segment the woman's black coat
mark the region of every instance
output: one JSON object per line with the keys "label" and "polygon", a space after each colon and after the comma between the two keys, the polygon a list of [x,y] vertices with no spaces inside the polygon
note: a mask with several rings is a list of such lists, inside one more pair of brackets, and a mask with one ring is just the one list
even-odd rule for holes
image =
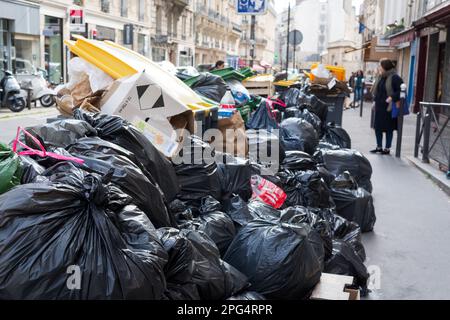
{"label": "woman's black coat", "polygon": [[[390,106],[386,102],[388,95],[386,89],[386,78],[382,77],[379,82],[376,96],[374,97],[375,101],[375,119],[374,126],[375,130],[379,130],[385,132],[395,130],[397,130],[397,119],[392,119],[392,112],[388,112],[388,107]],[[401,85],[403,81],[399,75],[393,75],[392,82],[393,91],[394,93],[392,97],[393,101],[393,107],[395,107],[395,103],[400,100],[401,89]]]}

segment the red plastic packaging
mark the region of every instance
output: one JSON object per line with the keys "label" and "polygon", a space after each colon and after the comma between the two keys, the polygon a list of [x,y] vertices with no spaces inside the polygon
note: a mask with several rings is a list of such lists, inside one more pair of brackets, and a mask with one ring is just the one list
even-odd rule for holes
{"label": "red plastic packaging", "polygon": [[253,194],[252,198],[257,198],[276,209],[281,208],[285,201],[287,197],[286,193],[280,188],[273,183],[259,176],[252,176],[251,181],[252,188]]}

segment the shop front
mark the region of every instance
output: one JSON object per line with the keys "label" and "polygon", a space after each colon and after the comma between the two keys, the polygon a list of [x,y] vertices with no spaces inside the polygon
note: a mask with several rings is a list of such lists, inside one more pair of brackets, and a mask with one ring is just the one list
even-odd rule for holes
{"label": "shop front", "polygon": [[20,1],[10,2],[12,1],[0,1],[1,10],[0,11],[0,62],[1,68],[11,70],[15,73],[23,74],[33,72],[40,64],[39,29],[39,7],[38,5]]}

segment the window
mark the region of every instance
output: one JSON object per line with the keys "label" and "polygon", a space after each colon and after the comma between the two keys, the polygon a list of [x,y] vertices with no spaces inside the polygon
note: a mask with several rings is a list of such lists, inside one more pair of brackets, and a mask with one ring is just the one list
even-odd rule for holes
{"label": "window", "polygon": [[182,39],[185,40],[186,40],[187,30],[187,18],[186,16],[182,16]]}
{"label": "window", "polygon": [[160,6],[157,6],[156,11],[156,34],[159,35],[162,33],[162,14],[161,10],[162,10]]}
{"label": "window", "polygon": [[149,51],[148,49],[149,45],[148,40],[148,36],[143,34],[138,34],[138,53],[144,56],[148,56]]}
{"label": "window", "polygon": [[101,11],[107,13],[111,12],[110,11],[110,1],[108,0],[101,0],[100,3],[101,7]]}
{"label": "window", "polygon": [[158,48],[154,47],[152,49],[152,60],[156,62],[160,62],[166,60],[166,50],[162,48]]}
{"label": "window", "polygon": [[121,10],[121,16],[123,17],[127,17],[128,15],[128,1],[126,0],[121,0],[121,7],[120,12]]}
{"label": "window", "polygon": [[144,21],[145,19],[145,0],[138,0],[138,9],[139,21]]}

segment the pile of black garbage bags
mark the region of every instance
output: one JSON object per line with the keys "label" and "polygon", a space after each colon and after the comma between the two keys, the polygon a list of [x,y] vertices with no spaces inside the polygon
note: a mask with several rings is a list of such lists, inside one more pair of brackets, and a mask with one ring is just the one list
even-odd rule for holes
{"label": "pile of black garbage bags", "polygon": [[[368,273],[364,263],[366,257],[360,233],[372,231],[376,219],[373,205],[370,162],[360,153],[351,149],[351,141],[344,129],[326,123],[326,107],[318,101],[293,103],[291,98],[280,122],[272,113],[271,104],[264,100],[247,122],[248,136],[251,145],[272,147],[276,152],[278,169],[270,176],[263,170],[269,164],[257,156],[244,159],[216,151],[199,137],[192,136],[184,140],[182,151],[169,161],[131,124],[119,117],[76,110],[73,119],[64,119],[26,129],[47,149],[61,158],[43,155],[21,156],[22,183],[0,196],[0,299],[127,299],[212,300],[307,299],[320,279],[322,272],[354,276],[354,286],[367,293]],[[254,197],[251,182],[253,176],[261,176],[287,193],[283,206],[277,209]],[[23,134],[20,141],[32,148],[39,149],[35,139]],[[61,160],[65,158],[77,158],[83,161]]]}

